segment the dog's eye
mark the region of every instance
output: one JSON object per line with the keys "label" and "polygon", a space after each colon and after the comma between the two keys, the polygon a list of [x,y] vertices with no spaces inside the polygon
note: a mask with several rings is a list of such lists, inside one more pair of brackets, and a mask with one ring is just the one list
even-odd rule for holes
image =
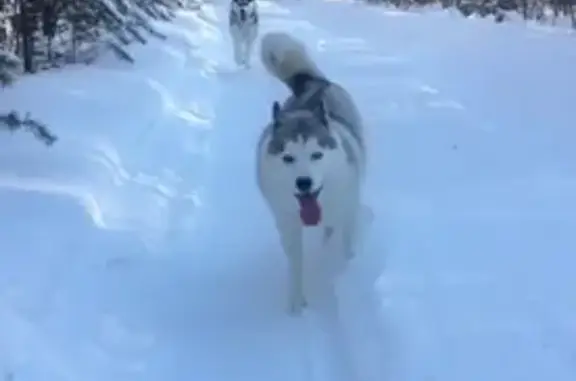
{"label": "dog's eye", "polygon": [[315,152],[311,154],[311,160],[316,161],[322,159],[323,155],[323,153],[321,152]]}
{"label": "dog's eye", "polygon": [[283,163],[289,164],[293,163],[295,160],[294,156],[287,154],[282,157],[282,160],[285,162]]}

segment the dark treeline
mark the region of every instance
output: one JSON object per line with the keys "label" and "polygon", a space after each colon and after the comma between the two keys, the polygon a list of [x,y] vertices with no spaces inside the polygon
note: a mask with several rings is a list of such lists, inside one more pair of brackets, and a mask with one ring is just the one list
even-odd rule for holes
{"label": "dark treeline", "polygon": [[392,5],[402,9],[408,9],[412,7],[418,7],[439,4],[444,8],[454,8],[459,10],[463,16],[468,17],[472,15],[477,15],[481,17],[492,17],[497,22],[502,22],[506,20],[509,12],[515,12],[521,15],[524,20],[534,20],[552,24],[556,24],[558,19],[564,17],[570,19],[572,27],[576,29],[576,17],[574,7],[576,0],[365,0],[370,3],[383,3]]}
{"label": "dark treeline", "polygon": [[[135,62],[125,47],[133,43],[144,44],[151,38],[166,38],[153,27],[153,20],[171,21],[175,16],[175,10],[184,6],[188,0],[0,0],[0,83],[3,87],[11,85],[21,74],[30,74],[75,63],[88,64],[94,62],[103,51],[112,51],[119,59],[129,62]],[[512,11],[526,20],[536,20],[554,24],[559,18],[566,17],[571,20],[572,26],[576,28],[574,5],[575,0],[364,0],[371,3],[385,3],[404,9],[439,4],[443,7],[457,9],[466,17],[473,15],[492,18],[497,22],[504,22]],[[44,125],[27,114],[22,115],[20,110],[4,110],[0,103],[0,128],[12,131],[20,129],[28,130],[47,145],[53,144],[57,139]]]}
{"label": "dark treeline", "polygon": [[[132,43],[145,44],[150,38],[165,39],[163,35],[154,28],[152,21],[157,20],[171,21],[175,16],[175,10],[184,6],[184,0],[0,0],[0,83],[3,87],[11,85],[21,74],[32,74],[40,71],[63,67],[68,64],[91,64],[103,51],[112,51],[119,59],[129,62],[135,61],[125,48]],[[47,145],[53,144],[56,140],[46,126],[27,115],[22,115],[16,110],[3,110],[0,104],[0,128],[11,130],[24,129],[28,130]]]}

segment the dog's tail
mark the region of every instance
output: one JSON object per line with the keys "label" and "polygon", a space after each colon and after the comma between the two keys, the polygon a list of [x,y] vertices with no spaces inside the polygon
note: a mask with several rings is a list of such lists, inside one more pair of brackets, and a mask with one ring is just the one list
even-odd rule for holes
{"label": "dog's tail", "polygon": [[315,78],[316,79],[325,79],[324,75],[309,55],[303,43],[289,34],[282,32],[269,32],[262,37],[261,42],[261,61],[268,72],[289,87],[293,93],[298,93],[298,83],[305,79]]}

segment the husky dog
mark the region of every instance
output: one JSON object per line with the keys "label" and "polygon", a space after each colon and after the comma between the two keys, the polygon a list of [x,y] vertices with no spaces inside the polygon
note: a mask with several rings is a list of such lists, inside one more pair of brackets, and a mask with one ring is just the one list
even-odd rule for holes
{"label": "husky dog", "polygon": [[309,56],[302,42],[285,33],[273,32],[263,36],[261,43],[261,60],[267,71],[287,86],[291,94],[284,103],[274,102],[271,108],[271,121],[261,134],[257,150],[257,179],[260,190],[274,217],[283,249],[289,259],[289,282],[288,309],[292,314],[299,314],[307,304],[303,284],[303,227],[319,226],[323,229],[325,242],[334,241],[347,260],[353,256],[360,205],[360,192],[365,170],[365,150],[362,121],[354,102],[346,90],[326,77]]}
{"label": "husky dog", "polygon": [[258,9],[256,0],[232,0],[230,4],[229,15],[229,30],[232,40],[235,61],[238,65],[242,65],[248,67],[250,64],[250,59],[254,43],[258,34],[259,20]]}

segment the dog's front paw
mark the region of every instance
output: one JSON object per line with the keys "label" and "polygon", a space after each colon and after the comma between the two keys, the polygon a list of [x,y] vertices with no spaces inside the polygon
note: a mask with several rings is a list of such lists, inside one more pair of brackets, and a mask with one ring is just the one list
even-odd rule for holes
{"label": "dog's front paw", "polygon": [[309,305],[308,304],[304,296],[302,295],[296,295],[292,297],[291,297],[288,304],[287,308],[288,310],[288,314],[294,316],[300,316],[305,308]]}

